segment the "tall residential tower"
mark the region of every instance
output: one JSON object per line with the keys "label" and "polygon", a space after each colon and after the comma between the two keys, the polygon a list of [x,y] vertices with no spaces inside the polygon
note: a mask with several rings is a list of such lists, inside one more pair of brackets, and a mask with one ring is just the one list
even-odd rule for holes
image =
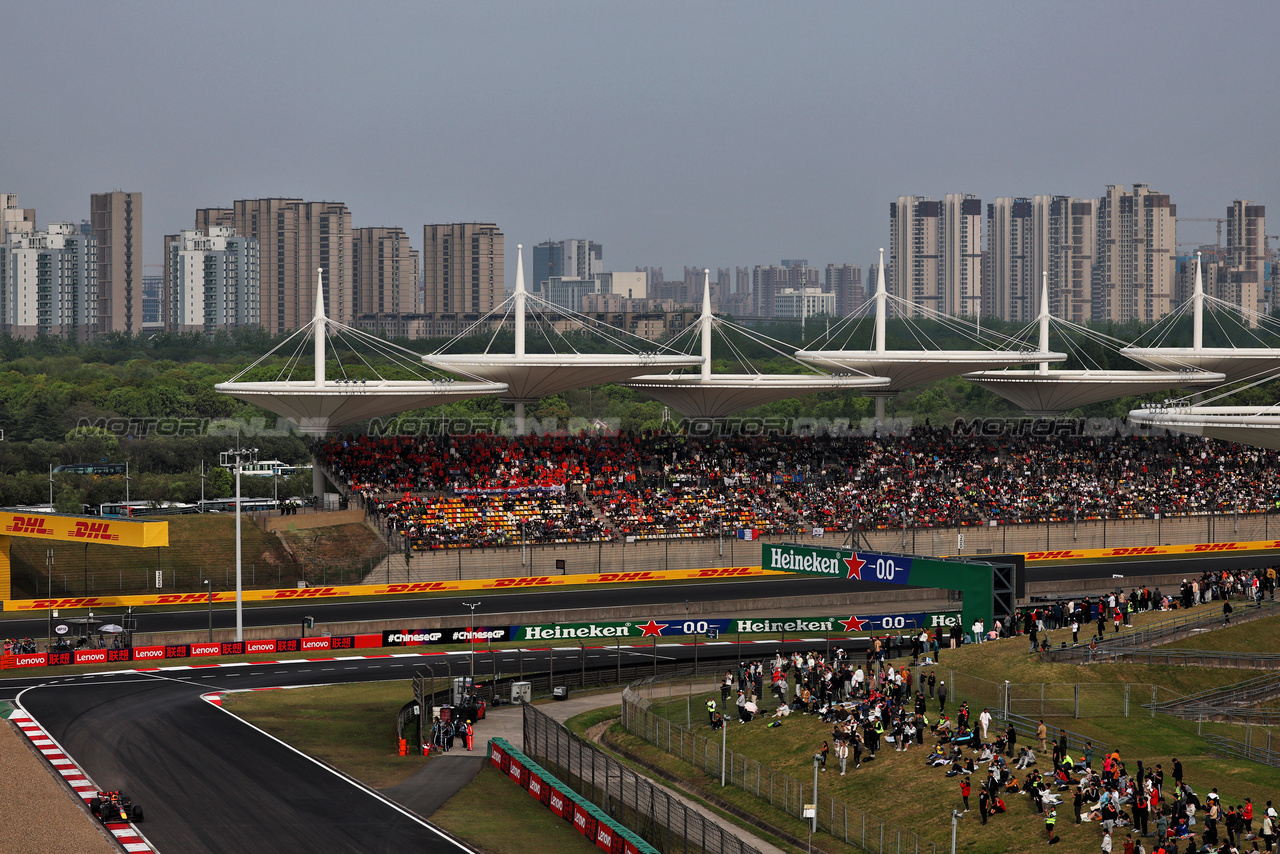
{"label": "tall residential tower", "polygon": [[90,225],[98,246],[98,303],[97,334],[122,332],[132,335],[142,332],[142,301],[143,249],[142,193],[117,191],[92,194],[90,201]]}
{"label": "tall residential tower", "polygon": [[504,236],[496,225],[491,223],[425,224],[422,257],[424,285],[424,313],[435,315],[471,315],[477,318],[495,307],[504,297]]}

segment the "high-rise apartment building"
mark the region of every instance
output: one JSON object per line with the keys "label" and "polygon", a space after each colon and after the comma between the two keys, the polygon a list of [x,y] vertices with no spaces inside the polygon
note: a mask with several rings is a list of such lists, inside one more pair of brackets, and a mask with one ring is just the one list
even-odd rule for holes
{"label": "high-rise apartment building", "polygon": [[14,232],[0,247],[0,333],[30,339],[42,334],[86,342],[96,331],[100,312],[97,281],[99,271],[96,236],[84,233],[73,223],[56,223],[39,232]]}
{"label": "high-rise apartment building", "polygon": [[208,208],[197,210],[196,229],[204,231],[215,226],[232,227],[238,236],[254,238],[258,242],[260,278],[260,323],[270,334],[277,335],[294,330],[310,322],[314,317],[317,269],[323,269],[325,310],[328,317],[349,324],[354,318],[353,230],[350,210],[342,202],[307,202],[300,199],[269,198],[235,201],[232,208]]}
{"label": "high-rise apartment building", "polygon": [[418,293],[419,277],[419,253],[411,247],[407,233],[400,227],[367,227],[354,229],[353,254],[352,263],[354,274],[355,312],[357,316],[412,314],[420,313]]}
{"label": "high-rise apartment building", "polygon": [[860,265],[846,264],[828,264],[825,269],[823,291],[834,295],[833,313],[839,317],[847,317],[859,309],[865,304],[867,297],[862,278],[862,269]]}
{"label": "high-rise apartment building", "polygon": [[602,245],[589,240],[570,239],[558,241],[545,241],[533,247],[528,286],[533,292],[541,292],[546,281],[554,276],[568,279],[592,279],[595,275],[604,271],[602,259]]}
{"label": "high-rise apartment building", "polygon": [[1226,279],[1232,293],[1219,296],[1241,307],[1251,326],[1256,326],[1258,320],[1256,313],[1264,312],[1265,284],[1268,249],[1265,227],[1265,207],[1247,200],[1234,200],[1227,212],[1227,239],[1225,251]]}
{"label": "high-rise apartment building", "polygon": [[768,317],[773,315],[776,295],[790,285],[790,272],[788,268],[780,265],[774,266],[756,265],[752,271],[750,313],[757,317]]}
{"label": "high-rise apartment building", "polygon": [[977,316],[981,303],[983,245],[982,240],[982,205],[980,199],[968,194],[947,194],[942,203],[942,219],[940,235],[941,277],[943,288],[942,313],[954,316]]}
{"label": "high-rise apartment building", "polygon": [[211,333],[217,330],[260,325],[261,296],[260,289],[259,245],[256,239],[236,235],[234,229],[224,226],[212,226],[205,230],[183,230],[180,234],[165,236],[165,325],[170,331]]}
{"label": "high-rise apartment building", "polygon": [[890,253],[887,270],[887,289],[890,294],[908,302],[910,307],[895,306],[892,313],[919,316],[937,313],[956,315],[974,315],[980,310],[983,286],[982,207],[980,199],[968,194],[947,194],[941,202],[915,196],[902,196],[890,205]]}
{"label": "high-rise apartment building", "polygon": [[805,291],[810,290],[820,293],[822,283],[820,271],[808,265],[807,259],[784,259],[779,266],[757,265],[752,270],[749,305],[751,314],[758,317],[774,317],[779,304],[776,297],[785,290]]}
{"label": "high-rise apartment building", "polygon": [[[159,274],[144,273],[142,280],[142,321],[144,330],[160,330],[164,328],[164,288],[165,276],[163,272]],[[166,236],[166,248],[170,236]],[[161,264],[160,269],[165,269]]]}
{"label": "high-rise apartment building", "polygon": [[[1052,196],[1048,206],[1047,247],[1044,260],[1040,262],[1049,273],[1049,310],[1055,317],[1077,323],[1100,319],[1094,314],[1093,283],[1097,229],[1095,212],[1097,202],[1092,199],[1073,198],[1065,196]],[[1037,202],[1044,197],[1036,196]]]}
{"label": "high-rise apartment building", "polygon": [[733,292],[733,270],[730,268],[717,268],[716,277],[711,283],[713,304],[717,304],[729,297]]}
{"label": "high-rise apartment building", "polygon": [[987,248],[986,284],[981,313],[1013,321],[1028,322],[1037,315],[1041,267],[1035,263],[1038,226],[1042,223],[1030,198],[996,198],[987,208]]}
{"label": "high-rise apartment building", "polygon": [[984,263],[982,314],[1012,321],[1027,322],[1034,320],[1041,312],[1040,295],[1042,276],[1048,273],[1049,311],[1055,317],[1079,323],[1093,319],[1091,296],[1093,249],[1095,242],[1094,201],[1063,196],[1038,195],[1033,197],[1001,197],[987,206],[987,250]]}
{"label": "high-rise apartment building", "polygon": [[1094,317],[1101,320],[1155,322],[1172,311],[1175,285],[1176,206],[1171,203],[1168,195],[1155,193],[1145,184],[1134,184],[1130,193],[1115,185],[1108,185],[1105,195],[1098,200],[1096,219],[1097,233],[1093,285]]}
{"label": "high-rise apartment building", "polygon": [[32,209],[25,209],[18,207],[18,194],[8,193],[0,193],[0,244],[6,243],[8,235],[18,233],[29,234],[35,232],[36,218],[36,211]]}
{"label": "high-rise apartment building", "polygon": [[890,251],[887,266],[887,291],[891,295],[909,303],[909,307],[891,303],[889,313],[897,315],[921,316],[927,307],[941,312],[943,302],[940,259],[941,203],[914,196],[900,196],[890,207]]}
{"label": "high-rise apartment building", "polygon": [[90,194],[90,225],[98,244],[98,307],[97,334],[123,332],[130,335],[140,333],[142,329],[143,221],[142,193],[118,191]]}
{"label": "high-rise apartment building", "polygon": [[435,315],[473,315],[478,318],[501,302],[505,290],[503,233],[493,223],[455,223],[425,225],[422,255],[424,285],[425,313]]}

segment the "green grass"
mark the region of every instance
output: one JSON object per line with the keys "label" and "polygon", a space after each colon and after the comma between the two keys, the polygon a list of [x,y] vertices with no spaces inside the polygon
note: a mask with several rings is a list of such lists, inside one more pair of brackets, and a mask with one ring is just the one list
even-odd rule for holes
{"label": "green grass", "polygon": [[[1259,619],[1248,623],[1217,629],[1211,632],[1205,632],[1166,644],[1168,648],[1207,650],[1229,652],[1249,652],[1272,653],[1280,651],[1280,616]],[[1244,607],[1237,602],[1237,610]]]}
{"label": "green grass", "polygon": [[388,788],[404,780],[430,760],[422,756],[399,756],[395,729],[397,713],[404,703],[413,698],[413,688],[408,680],[321,687],[236,693],[224,696],[224,707],[302,751],[324,761],[374,788]]}
{"label": "green grass", "polygon": [[487,762],[476,779],[448,801],[430,817],[432,821],[482,851],[492,854],[558,854],[562,852],[586,854],[600,850],[573,829],[572,825],[555,815],[525,792],[514,782]]}

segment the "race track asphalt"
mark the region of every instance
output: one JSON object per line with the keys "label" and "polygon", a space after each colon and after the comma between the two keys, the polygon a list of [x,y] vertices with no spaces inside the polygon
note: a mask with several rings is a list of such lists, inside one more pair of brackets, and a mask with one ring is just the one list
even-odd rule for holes
{"label": "race track asphalt", "polygon": [[[245,628],[285,625],[300,626],[304,615],[314,616],[317,624],[448,617],[461,621],[468,612],[461,602],[481,596],[487,600],[476,621],[482,623],[482,613],[511,613],[627,606],[657,609],[654,614],[665,617],[681,611],[686,601],[699,602],[733,599],[765,599],[898,589],[895,585],[802,576],[783,578],[726,579],[709,582],[666,583],[491,594],[486,592],[373,601],[356,598],[329,600],[312,599],[288,605],[245,607],[243,614]],[[1027,570],[1026,582],[1109,578],[1114,574],[1124,574],[1126,586],[1148,576],[1179,574],[1197,576],[1206,570],[1253,568],[1273,565],[1277,559],[1272,555],[1205,554],[1186,557],[1086,563],[1033,563]],[[176,611],[137,611],[138,633],[198,631],[209,627],[208,612],[199,609]],[[0,637],[45,637],[48,628],[47,615],[0,621]],[[235,628],[234,607],[215,605],[213,617],[214,629]]]}
{"label": "race track asphalt", "polygon": [[143,808],[146,819],[141,828],[158,850],[167,854],[263,851],[304,854],[319,852],[454,852],[470,850],[418,819],[199,698],[221,681],[234,686],[236,679],[183,679],[163,675],[124,674],[67,680],[23,692],[21,703],[101,787],[124,792]]}
{"label": "race track asphalt", "polygon": [[[147,816],[141,829],[161,854],[219,854],[223,852],[270,851],[274,854],[448,852],[471,850],[386,799],[286,746],[202,699],[201,694],[229,690],[405,679],[429,665],[439,667],[446,656],[409,654],[401,657],[319,659],[135,672],[127,671],[45,679],[43,684],[17,692],[17,700],[100,787],[128,794]],[[618,650],[586,648],[555,651],[556,672],[576,671],[597,668],[613,670]],[[650,650],[621,648],[622,663],[647,663],[655,653],[663,661],[692,659],[696,651],[688,645]],[[526,650],[521,660],[528,673],[548,671],[547,651]],[[701,645],[704,663],[713,654],[732,657],[734,644]],[[510,670],[518,658],[512,650],[493,650],[499,669]],[[459,674],[470,668],[470,655],[454,652],[446,657]],[[493,671],[489,652],[476,651],[476,673]],[[785,645],[795,650],[812,646],[812,641],[796,640]],[[764,645],[747,654],[754,658],[767,654]],[[768,655],[780,645],[767,644]],[[370,725],[392,726],[390,720]]]}

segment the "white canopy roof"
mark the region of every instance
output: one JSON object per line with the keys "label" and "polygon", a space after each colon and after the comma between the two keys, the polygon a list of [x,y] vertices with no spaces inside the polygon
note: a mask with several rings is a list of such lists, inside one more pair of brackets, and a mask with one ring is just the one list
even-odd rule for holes
{"label": "white canopy roof", "polygon": [[988,388],[1033,415],[1050,415],[1092,403],[1173,388],[1200,387],[1221,383],[1225,378],[1222,374],[1188,371],[1133,371],[1057,370],[1044,373],[1037,370],[999,370],[965,373],[963,378]]}

